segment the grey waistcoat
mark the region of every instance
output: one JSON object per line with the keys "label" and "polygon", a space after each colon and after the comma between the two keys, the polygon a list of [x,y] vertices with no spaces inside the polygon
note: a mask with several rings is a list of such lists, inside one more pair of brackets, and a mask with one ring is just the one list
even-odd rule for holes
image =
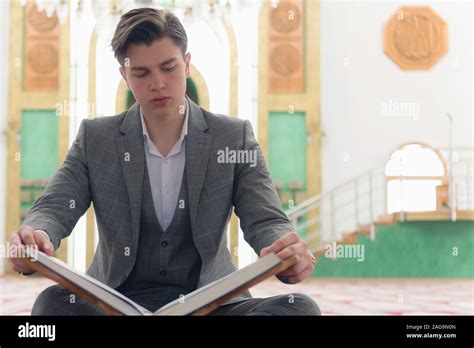
{"label": "grey waistcoat", "polygon": [[169,302],[196,289],[200,275],[201,265],[201,259],[193,241],[190,220],[186,180],[186,167],[183,174],[183,178],[175,212],[172,221],[165,232],[159,223],[155,212],[147,168],[145,166],[138,251],[135,264],[132,272],[124,283],[117,289],[136,302],[148,309],[154,311]]}

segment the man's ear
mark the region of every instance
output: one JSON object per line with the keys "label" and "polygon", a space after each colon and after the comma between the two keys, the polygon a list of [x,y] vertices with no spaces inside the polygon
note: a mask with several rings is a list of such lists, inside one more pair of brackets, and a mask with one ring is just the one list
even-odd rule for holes
{"label": "man's ear", "polygon": [[189,51],[187,54],[186,52],[185,59],[186,73],[186,77],[190,77],[190,66],[191,54]]}

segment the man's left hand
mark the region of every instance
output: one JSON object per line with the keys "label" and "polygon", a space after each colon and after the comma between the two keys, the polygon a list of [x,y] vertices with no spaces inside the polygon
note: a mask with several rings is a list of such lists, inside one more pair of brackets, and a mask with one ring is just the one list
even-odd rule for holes
{"label": "man's left hand", "polygon": [[285,277],[285,283],[294,284],[300,282],[310,275],[314,270],[316,260],[308,248],[307,241],[301,240],[296,232],[289,232],[269,246],[260,250],[260,258],[272,252],[276,254],[282,261],[296,255],[299,257],[296,264],[277,275],[280,277]]}

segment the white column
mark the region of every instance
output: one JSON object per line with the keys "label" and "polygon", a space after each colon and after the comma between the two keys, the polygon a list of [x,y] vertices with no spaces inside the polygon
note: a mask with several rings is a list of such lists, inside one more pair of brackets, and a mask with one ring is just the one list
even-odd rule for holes
{"label": "white column", "polygon": [[[7,143],[6,134],[7,124],[8,102],[8,85],[9,71],[12,66],[9,60],[9,10],[10,4],[6,1],[0,1],[0,53],[0,63],[2,74],[0,74],[0,240],[3,245],[6,235],[6,205],[7,201],[6,192],[6,176],[7,158],[6,153]],[[5,259],[3,254],[0,258],[0,276],[4,274],[6,264]]]}
{"label": "white column", "polygon": [[[70,119],[69,134],[69,146],[71,146],[76,137],[81,121],[89,116],[91,108],[88,99],[88,78],[89,74],[88,67],[90,42],[93,30],[94,24],[90,3],[86,1],[83,5],[83,15],[78,19],[76,13],[70,13],[70,86],[69,115]],[[85,272],[86,264],[86,240],[87,232],[86,215],[84,214],[78,221],[71,235],[68,240],[68,264],[81,272]]]}
{"label": "white column", "polygon": [[[258,136],[257,122],[258,118],[258,38],[258,19],[259,7],[243,8],[242,13],[232,18],[232,24],[235,30],[238,49],[238,77],[239,81],[238,88],[238,92],[239,118],[249,120],[252,126],[255,136]],[[239,222],[239,237],[238,242],[239,268],[244,267],[256,260],[258,256],[251,247],[245,240]]]}

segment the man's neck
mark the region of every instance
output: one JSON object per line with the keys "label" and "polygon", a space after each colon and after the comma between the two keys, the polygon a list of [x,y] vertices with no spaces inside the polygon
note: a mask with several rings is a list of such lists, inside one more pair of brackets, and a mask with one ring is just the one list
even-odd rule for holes
{"label": "man's neck", "polygon": [[178,140],[180,135],[183,128],[184,119],[186,118],[186,111],[187,106],[185,101],[183,102],[184,108],[184,112],[180,114],[179,109],[172,113],[165,115],[158,116],[153,117],[153,115],[147,115],[147,111],[142,109],[143,114],[143,118],[145,119],[147,130],[151,141],[154,142],[159,139],[175,140],[174,144]]}
{"label": "man's neck", "polygon": [[166,156],[169,151],[178,140],[181,134],[181,133],[185,119],[187,104],[184,100],[184,113],[180,113],[178,108],[176,112],[166,115],[162,115],[158,117],[148,117],[146,110],[142,110],[143,116],[147,129],[150,140],[154,143],[158,150],[165,156]]}

